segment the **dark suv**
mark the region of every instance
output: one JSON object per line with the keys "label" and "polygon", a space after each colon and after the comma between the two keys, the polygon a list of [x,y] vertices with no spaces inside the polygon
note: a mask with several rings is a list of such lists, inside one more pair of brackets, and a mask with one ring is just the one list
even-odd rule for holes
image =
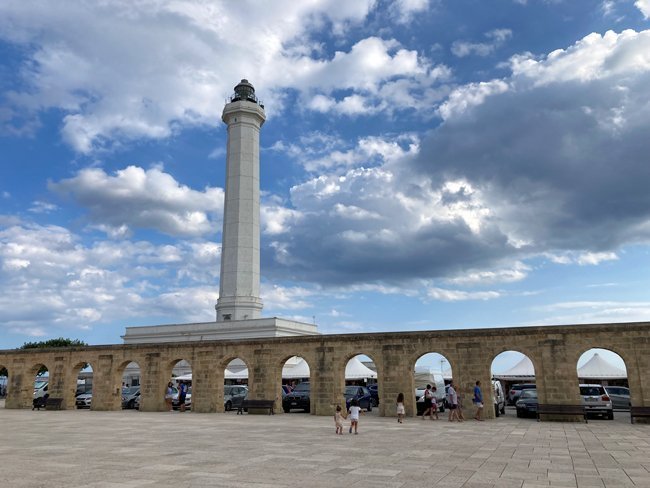
{"label": "dark suv", "polygon": [[298,384],[291,393],[288,394],[283,398],[282,403],[283,409],[285,413],[289,413],[293,409],[301,409],[308,413],[310,410],[310,382],[304,382]]}
{"label": "dark suv", "polygon": [[515,384],[510,387],[508,394],[508,403],[511,405],[515,405],[520,396],[522,391],[528,389],[535,389],[537,385],[533,384]]}

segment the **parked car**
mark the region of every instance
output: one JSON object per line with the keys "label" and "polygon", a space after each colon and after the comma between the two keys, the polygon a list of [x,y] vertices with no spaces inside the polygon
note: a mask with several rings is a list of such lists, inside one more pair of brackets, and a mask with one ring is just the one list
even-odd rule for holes
{"label": "parked car", "polygon": [[75,402],[76,408],[79,409],[89,408],[91,407],[92,399],[92,392],[88,392],[77,396]]}
{"label": "parked car", "polygon": [[598,384],[581,384],[579,385],[582,404],[585,408],[587,414],[600,415],[605,416],[610,420],[614,419],[612,401],[602,385]]}
{"label": "parked car", "polygon": [[[178,388],[174,387],[173,389],[172,406],[173,410],[180,409],[179,394]],[[191,399],[192,395],[191,396],[192,387],[190,386],[187,391],[185,401],[185,409],[191,409],[191,405],[192,403]]]}
{"label": "parked car", "polygon": [[135,408],[135,401],[140,395],[140,389],[139,385],[134,387],[122,388],[122,409],[131,409]]}
{"label": "parked car", "polygon": [[522,391],[528,389],[535,389],[537,385],[533,384],[515,384],[510,387],[508,398],[509,405],[515,405],[520,396]]}
{"label": "parked car", "polygon": [[502,414],[505,414],[505,403],[506,405],[505,395],[500,381],[496,380],[492,380],[492,384],[494,400],[495,416],[498,417]]}
{"label": "parked car", "polygon": [[292,409],[300,409],[310,413],[310,382],[303,382],[296,385],[296,386],[291,393],[285,396],[282,402],[283,409],[285,413],[289,413]]}
{"label": "parked car", "polygon": [[372,406],[373,402],[372,397],[370,392],[367,387],[361,386],[346,386],[344,393],[346,405],[346,411],[348,410],[353,399],[356,399],[360,408],[365,409],[369,412],[372,411]]}
{"label": "parked car", "polygon": [[248,387],[243,385],[225,385],[224,388],[224,407],[226,411],[230,411],[234,408],[239,408],[248,395]]}
{"label": "parked car", "polygon": [[372,384],[367,387],[370,392],[371,395],[373,400],[373,407],[375,407],[379,405],[378,384]]}
{"label": "parked car", "polygon": [[140,410],[140,406],[141,396],[139,396],[135,399],[134,403],[134,407],[136,410]]}
{"label": "parked car", "polygon": [[519,418],[523,417],[532,416],[536,416],[538,407],[538,398],[536,389],[526,389],[522,390],[516,403],[516,414]]}
{"label": "parked car", "polygon": [[612,402],[614,409],[620,409],[629,410],[631,406],[630,394],[630,390],[626,387],[614,386],[604,386],[605,390],[610,398]]}

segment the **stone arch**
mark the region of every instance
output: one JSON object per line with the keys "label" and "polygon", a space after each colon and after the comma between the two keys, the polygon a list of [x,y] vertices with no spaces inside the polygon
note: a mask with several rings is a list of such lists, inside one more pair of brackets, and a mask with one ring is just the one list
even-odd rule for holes
{"label": "stone arch", "polygon": [[[514,406],[521,392],[521,387],[513,387],[514,385],[533,384],[538,385],[542,380],[540,376],[540,370],[536,363],[535,356],[530,354],[531,350],[526,347],[511,347],[507,345],[497,349],[497,353],[492,357],[490,365],[490,378],[500,384],[496,385],[492,384],[490,389],[483,388],[487,413],[489,404],[491,411],[494,404],[494,415],[498,417],[506,412],[506,405]],[[515,353],[510,360],[501,356],[510,353]],[[500,358],[506,361],[501,365],[497,364],[495,370],[495,363]],[[529,370],[532,364],[532,371]]]}
{"label": "stone arch", "polygon": [[[66,373],[66,379],[64,391],[64,398],[63,402],[67,409],[74,409],[77,395],[77,380],[82,369],[86,368],[88,366],[91,368],[94,374],[95,369],[90,361],[84,360],[75,360],[72,365]],[[94,395],[94,387],[92,391]],[[92,409],[92,402],[91,407]]]}
{"label": "stone arch", "polygon": [[[189,371],[191,374],[193,361],[188,358],[182,357],[182,353],[164,362],[161,369],[162,371],[162,377],[165,381],[163,386],[160,390],[160,397],[164,399],[167,385],[170,380],[173,383],[174,397],[172,401],[172,405],[173,409],[180,409],[180,406],[178,398],[178,382],[175,378],[186,375]],[[191,393],[188,394],[191,399]]]}
{"label": "stone arch", "polygon": [[[310,398],[309,405],[304,411],[310,413],[312,409],[313,400],[311,396],[311,392],[315,390],[315,385],[313,381],[314,361],[305,354],[297,353],[299,354],[286,354],[282,356],[276,361],[274,361],[274,373],[272,377],[276,392],[274,398],[276,399],[275,410],[288,413],[292,410],[296,410],[292,404],[291,397],[291,392],[284,391],[285,380],[293,382],[295,387],[296,383],[304,382],[304,378],[308,378],[307,382],[310,386]],[[295,357],[305,362],[309,371],[307,376],[285,378],[283,371],[288,361]],[[299,363],[297,366],[302,367]],[[285,395],[287,398],[285,402]],[[298,403],[296,400],[294,403]]]}
{"label": "stone arch", "polygon": [[[238,408],[243,399],[241,394],[237,394],[234,399],[230,395],[226,395],[226,390],[246,388],[245,398],[251,397],[251,386],[253,385],[254,375],[253,361],[245,354],[236,353],[232,353],[223,358],[219,363],[219,370],[221,381],[217,388],[217,407],[218,411],[230,411]],[[240,361],[243,363],[243,369],[232,371],[233,362]],[[226,372],[226,368],[237,376],[229,377]]]}
{"label": "stone arch", "polygon": [[436,389],[434,394],[439,413],[444,412],[447,407],[445,386],[453,379],[454,365],[448,354],[443,353],[437,348],[423,352],[420,349],[420,354],[410,362],[409,375],[409,385],[410,387],[408,391],[409,401],[414,401],[414,412],[415,416],[424,414],[424,388],[429,384]]}
{"label": "stone arch", "polygon": [[[361,346],[353,352],[351,352],[342,357],[342,361],[338,364],[334,373],[335,383],[335,391],[337,403],[344,409],[346,408],[346,391],[348,395],[354,392],[352,388],[346,388],[349,386],[359,386],[367,388],[367,382],[364,382],[362,378],[359,379],[346,377],[346,370],[350,362],[359,356],[364,356],[369,358],[375,366],[377,383],[380,392],[383,385],[382,373],[383,369],[380,360],[381,352],[371,346],[367,347]],[[361,407],[368,411],[372,411],[372,402],[366,405],[365,401]]]}
{"label": "stone arch", "polygon": [[[638,384],[634,381],[634,377],[630,378],[630,369],[629,364],[635,364],[626,359],[627,351],[621,351],[617,348],[609,345],[604,347],[599,345],[587,348],[583,347],[576,352],[581,352],[576,359],[576,373],[578,384],[599,384],[606,388],[606,392],[612,402],[613,410],[623,410],[627,410],[636,398],[634,398],[640,390]],[[610,364],[615,367],[621,367],[615,362],[622,361],[625,372],[625,378],[587,378],[580,374],[580,368],[584,366],[588,362],[602,360]],[[626,401],[622,398],[620,388],[627,388],[627,393],[629,397]],[[613,353],[617,358],[610,357]],[[610,418],[613,418],[613,411]]]}
{"label": "stone arch", "polygon": [[[50,385],[51,381],[50,374],[53,370],[44,363],[46,362],[39,362],[27,368],[26,377],[20,387],[21,408],[31,408],[35,395],[49,396]],[[39,393],[34,391],[37,384],[36,377],[43,368],[47,369],[48,374],[47,379],[43,376],[41,381],[46,382],[48,384],[39,389]]]}

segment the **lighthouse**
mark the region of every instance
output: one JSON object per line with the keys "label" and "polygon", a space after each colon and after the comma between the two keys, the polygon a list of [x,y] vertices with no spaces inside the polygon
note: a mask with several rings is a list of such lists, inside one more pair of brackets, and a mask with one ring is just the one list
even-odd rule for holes
{"label": "lighthouse", "polygon": [[225,198],[223,224],[219,297],[216,306],[217,322],[255,319],[260,317],[263,303],[260,297],[260,168],[259,143],[260,129],[266,119],[264,107],[256,97],[254,87],[245,78],[235,86],[233,95],[223,109],[222,120],[227,126],[227,144]]}

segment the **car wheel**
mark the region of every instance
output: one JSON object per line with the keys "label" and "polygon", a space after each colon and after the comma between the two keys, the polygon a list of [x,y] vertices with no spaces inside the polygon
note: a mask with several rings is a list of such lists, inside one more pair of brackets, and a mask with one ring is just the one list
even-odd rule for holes
{"label": "car wheel", "polygon": [[288,408],[283,408],[284,413],[290,413],[290,409]]}
{"label": "car wheel", "polygon": [[522,418],[523,416],[522,412],[518,409],[517,410],[516,414],[517,418]]}
{"label": "car wheel", "polygon": [[367,411],[370,412],[372,411],[372,402],[370,401],[368,402]]}
{"label": "car wheel", "polygon": [[231,411],[232,409],[232,405],[231,401],[227,401],[225,405],[225,410],[227,411]]}
{"label": "car wheel", "polygon": [[505,402],[501,408],[501,414],[505,415],[506,411],[505,413]]}
{"label": "car wheel", "polygon": [[607,413],[607,418],[608,420],[612,420],[614,419],[614,415],[613,410],[612,410]]}
{"label": "car wheel", "polygon": [[128,402],[127,407],[129,409],[134,409],[135,407],[135,402],[136,401],[132,400]]}
{"label": "car wheel", "polygon": [[498,406],[499,405],[495,405],[495,416],[498,418],[500,416],[500,412]]}

